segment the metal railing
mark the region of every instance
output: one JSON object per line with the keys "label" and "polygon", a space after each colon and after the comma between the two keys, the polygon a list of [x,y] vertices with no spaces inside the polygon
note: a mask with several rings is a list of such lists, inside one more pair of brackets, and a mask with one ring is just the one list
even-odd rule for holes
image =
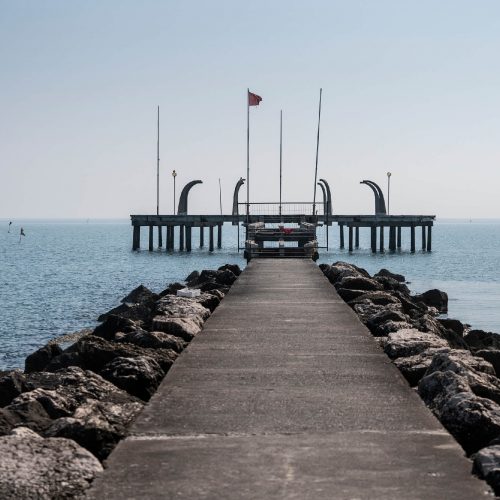
{"label": "metal railing", "polygon": [[239,211],[240,214],[246,214],[248,206],[250,216],[251,215],[271,215],[275,216],[284,215],[305,215],[309,216],[314,215],[324,215],[324,203],[315,203],[316,214],[313,214],[313,202],[282,202],[281,204],[278,202],[253,202],[251,203],[238,203]]}

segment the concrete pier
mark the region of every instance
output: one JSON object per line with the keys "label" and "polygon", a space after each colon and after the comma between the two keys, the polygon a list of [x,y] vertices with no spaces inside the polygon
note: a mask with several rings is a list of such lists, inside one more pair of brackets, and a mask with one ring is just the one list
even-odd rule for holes
{"label": "concrete pier", "polygon": [[200,333],[179,357],[153,397],[131,428],[130,435],[118,445],[107,461],[107,467],[89,492],[88,498],[114,500],[153,498],[178,499],[277,499],[316,500],[329,499],[440,500],[447,498],[459,500],[484,498],[488,489],[485,483],[471,475],[471,464],[459,446],[434,417],[383,352],[352,310],[339,297],[334,288],[312,262],[303,260],[257,260],[251,262]]}

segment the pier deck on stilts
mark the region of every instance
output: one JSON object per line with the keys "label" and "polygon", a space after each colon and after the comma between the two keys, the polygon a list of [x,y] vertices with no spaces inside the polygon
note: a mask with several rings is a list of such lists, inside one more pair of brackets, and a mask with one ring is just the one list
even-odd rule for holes
{"label": "pier deck on stilts", "polygon": [[486,484],[471,475],[471,465],[460,447],[438,422],[382,351],[351,309],[344,303],[316,265],[306,260],[257,260],[247,267],[200,333],[181,355],[133,426],[129,437],[122,441],[108,459],[108,467],[90,491],[90,498],[120,499],[167,498],[206,499],[427,499],[481,499],[487,490]]}

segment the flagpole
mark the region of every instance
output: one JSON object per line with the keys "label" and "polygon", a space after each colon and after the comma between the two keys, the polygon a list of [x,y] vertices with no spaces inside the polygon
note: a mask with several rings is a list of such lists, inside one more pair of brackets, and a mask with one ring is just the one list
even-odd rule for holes
{"label": "flagpole", "polygon": [[247,102],[247,177],[246,181],[247,185],[247,224],[249,220],[249,183],[250,185],[249,178],[250,180],[249,173],[249,139],[250,135],[249,128],[249,88],[247,88],[247,94],[246,98]]}
{"label": "flagpole", "polygon": [[316,154],[315,169],[314,187],[313,206],[313,215],[316,215],[316,199],[317,181],[318,159],[319,151],[320,129],[321,110],[322,94],[322,88],[320,88],[319,107],[318,119],[317,140]]}
{"label": "flagpole", "polygon": [[160,117],[159,106],[158,104],[157,111],[157,215],[159,215],[159,165],[160,161],[159,152],[159,137]]}
{"label": "flagpole", "polygon": [[279,214],[281,218],[282,212],[282,110],[280,110],[280,181],[279,202]]}

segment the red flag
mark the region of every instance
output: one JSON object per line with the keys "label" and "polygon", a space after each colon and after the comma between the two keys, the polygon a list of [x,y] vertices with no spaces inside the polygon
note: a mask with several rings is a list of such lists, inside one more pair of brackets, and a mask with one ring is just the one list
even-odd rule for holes
{"label": "red flag", "polygon": [[263,99],[259,96],[250,92],[248,92],[248,106],[258,106],[259,104],[262,100]]}

